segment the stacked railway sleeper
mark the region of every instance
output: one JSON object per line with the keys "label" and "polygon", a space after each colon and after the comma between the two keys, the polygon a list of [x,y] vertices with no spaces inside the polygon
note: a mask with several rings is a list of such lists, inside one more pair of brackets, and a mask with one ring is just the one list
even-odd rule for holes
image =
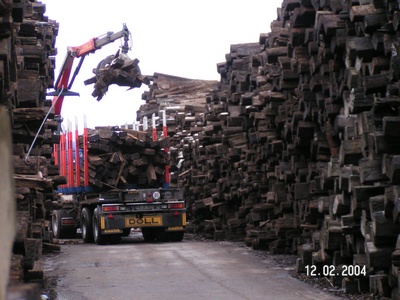
{"label": "stacked railway sleeper", "polygon": [[[154,140],[150,133],[151,132],[135,129],[131,126],[125,126],[121,127],[99,127],[89,130],[88,137],[88,160],[89,170],[88,175],[89,183],[92,189],[100,191],[104,191],[115,188],[130,188],[153,187],[160,187],[165,181],[165,166],[170,163],[168,154],[161,149],[169,147],[169,137],[159,137]],[[80,141],[83,141],[82,135]]]}
{"label": "stacked railway sleeper", "polygon": [[[199,189],[200,187],[196,185],[191,186],[182,184],[182,179],[189,175],[193,177],[200,175],[201,169],[196,169],[196,165],[191,168],[192,158],[191,143],[199,143],[198,137],[206,130],[203,125],[206,114],[207,98],[209,94],[218,89],[219,82],[214,80],[209,80],[191,79],[160,73],[155,73],[149,78],[151,82],[149,90],[145,92],[141,97],[147,102],[142,105],[137,113],[137,121],[144,123],[149,122],[155,115],[157,131],[162,131],[161,122],[164,112],[166,115],[166,123],[167,135],[169,138],[170,174],[171,186],[178,186],[185,189],[185,200],[191,203],[199,199],[197,194],[193,192],[192,188]],[[189,205],[188,215],[192,218],[197,218],[204,219],[204,216],[196,215],[192,209],[193,207]],[[207,218],[211,215],[205,210]],[[192,228],[189,223],[187,228]],[[211,186],[209,182],[207,186]]]}
{"label": "stacked railway sleeper", "polygon": [[[207,103],[202,110],[188,118],[175,129],[172,140],[177,140],[174,149],[182,163],[177,173],[177,184],[185,188],[196,226],[217,239],[223,238],[241,240],[257,249],[266,249],[273,253],[290,253],[298,255],[297,271],[316,276],[326,275],[333,285],[342,286],[347,293],[368,293],[398,299],[400,243],[399,235],[399,154],[400,97],[399,84],[399,5],[398,1],[338,0],[334,1],[302,0],[284,0],[278,11],[277,19],[271,23],[271,32],[260,34],[259,42],[231,45],[226,61],[216,65],[221,78],[218,88],[204,97]],[[160,87],[154,84],[144,98],[150,104],[162,99],[156,92]],[[180,114],[170,105],[175,121]]]}
{"label": "stacked railway sleeper", "polygon": [[50,209],[54,196],[54,191],[58,184],[64,183],[65,179],[59,176],[59,171],[52,159],[53,144],[58,143],[58,137],[53,134],[57,126],[52,113],[42,127],[43,121],[51,106],[45,100],[46,89],[52,86],[54,78],[54,57],[57,52],[55,45],[59,25],[45,16],[46,7],[43,3],[36,1],[6,1],[0,1],[0,105],[5,106],[10,115],[12,132],[15,193],[15,198],[17,210],[17,231],[14,243],[9,282],[9,296],[36,300],[40,294],[40,286],[45,286],[45,280],[43,272],[44,267],[42,254],[43,250],[58,248],[51,243],[47,229]]}

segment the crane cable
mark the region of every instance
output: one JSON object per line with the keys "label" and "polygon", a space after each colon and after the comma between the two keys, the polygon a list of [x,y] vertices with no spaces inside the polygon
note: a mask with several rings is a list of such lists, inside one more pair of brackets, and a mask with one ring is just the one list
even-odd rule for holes
{"label": "crane cable", "polygon": [[39,134],[43,127],[45,122],[46,122],[50,113],[54,107],[57,102],[59,98],[62,94],[64,90],[64,87],[62,87],[59,94],[58,94],[57,98],[53,101],[52,105],[49,109],[37,132],[31,145],[25,158],[25,162],[27,162],[27,161],[35,143],[37,139]]}

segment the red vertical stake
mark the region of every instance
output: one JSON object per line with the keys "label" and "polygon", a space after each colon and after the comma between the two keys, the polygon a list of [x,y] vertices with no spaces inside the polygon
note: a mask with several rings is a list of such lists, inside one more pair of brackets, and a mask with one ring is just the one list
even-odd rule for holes
{"label": "red vertical stake", "polygon": [[[163,137],[166,138],[168,137],[168,134],[166,120],[166,110],[164,110],[163,113]],[[166,186],[169,187],[170,180],[170,176],[169,165],[166,165],[165,168],[165,178]],[[165,146],[164,150],[168,155],[169,149],[170,148],[166,147]]]}
{"label": "red vertical stake", "polygon": [[88,168],[89,170],[88,163],[88,130],[87,126],[86,117],[85,115],[84,124],[83,143],[83,147],[84,165],[84,186],[87,187],[89,186],[89,179]]}
{"label": "red vertical stake", "polygon": [[79,143],[79,139],[78,124],[78,120],[79,119],[75,118],[75,183],[77,187],[79,187],[81,186],[80,175],[80,162]]}
{"label": "red vertical stake", "polygon": [[157,139],[156,125],[155,118],[155,114],[152,114],[152,137],[153,141],[156,141]]}
{"label": "red vertical stake", "polygon": [[73,154],[72,127],[72,125],[70,121],[68,121],[68,137],[67,135],[68,141],[67,145],[68,147],[68,187],[73,187],[74,185],[74,171]]}
{"label": "red vertical stake", "polygon": [[58,157],[59,153],[58,154],[59,149],[58,144],[54,144],[53,147],[53,155],[54,163],[55,165],[59,165],[59,159],[58,161],[59,155]]}
{"label": "red vertical stake", "polygon": [[[65,157],[66,153],[65,148],[65,134],[63,133],[61,133],[60,138],[60,175],[62,176],[66,176],[66,161]],[[62,187],[64,187],[67,185],[63,184]]]}
{"label": "red vertical stake", "polygon": [[[58,148],[59,152],[58,156],[59,160],[59,172],[60,176],[63,176],[63,172],[62,157],[62,144],[63,134],[61,130],[60,132],[60,138]],[[62,188],[62,185],[61,186]]]}

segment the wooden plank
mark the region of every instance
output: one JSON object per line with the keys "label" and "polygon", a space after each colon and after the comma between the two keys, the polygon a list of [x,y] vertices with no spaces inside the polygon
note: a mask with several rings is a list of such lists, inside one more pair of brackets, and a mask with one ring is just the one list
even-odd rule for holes
{"label": "wooden plank", "polygon": [[367,258],[367,267],[370,268],[382,268],[389,267],[391,264],[390,258],[393,251],[393,247],[387,246],[383,246],[379,247],[375,245],[372,241],[366,242],[365,243],[365,247]]}
{"label": "wooden plank", "polygon": [[386,116],[384,117],[383,118],[383,133],[384,137],[391,138],[396,138],[400,137],[399,129],[400,123],[400,117],[390,116]]}
{"label": "wooden plank", "polygon": [[[40,99],[41,101],[40,93],[43,93],[43,88],[42,83],[39,78],[35,79],[19,79],[18,84],[18,91],[17,89],[18,101],[19,105],[32,105],[39,106],[41,102]],[[29,104],[24,104],[27,103]]]}
{"label": "wooden plank", "polygon": [[371,15],[379,14],[385,10],[377,8],[372,4],[366,4],[364,5],[356,5],[351,7],[350,12],[350,20],[353,22],[358,22],[363,21],[366,16]]}
{"label": "wooden plank", "polygon": [[14,192],[14,186],[12,177],[13,171],[12,160],[11,137],[10,118],[7,110],[4,106],[0,106],[0,169],[2,170],[0,174],[0,196],[4,208],[0,212],[0,228],[2,228],[2,241],[0,244],[0,252],[2,253],[0,267],[0,298],[5,298],[9,271],[11,263],[11,255],[12,245],[14,241],[16,230],[16,226]]}

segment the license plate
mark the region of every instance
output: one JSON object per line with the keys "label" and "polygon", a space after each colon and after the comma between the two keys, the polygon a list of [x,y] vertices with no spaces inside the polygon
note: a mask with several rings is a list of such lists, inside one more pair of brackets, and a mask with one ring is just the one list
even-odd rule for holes
{"label": "license plate", "polygon": [[111,234],[116,233],[114,234],[122,233],[122,230],[120,229],[105,229],[107,230],[103,230],[102,233],[107,234]]}
{"label": "license plate", "polygon": [[153,204],[149,205],[133,205],[131,208],[132,211],[144,211],[155,210],[159,210],[163,208],[161,205],[158,205]]}
{"label": "license plate", "polygon": [[141,218],[129,217],[125,218],[125,226],[128,227],[138,227],[157,226],[161,226],[162,224],[162,217],[160,216],[146,216]]}
{"label": "license plate", "polygon": [[184,229],[183,226],[176,226],[174,227],[169,227],[168,226],[167,231],[182,231]]}

